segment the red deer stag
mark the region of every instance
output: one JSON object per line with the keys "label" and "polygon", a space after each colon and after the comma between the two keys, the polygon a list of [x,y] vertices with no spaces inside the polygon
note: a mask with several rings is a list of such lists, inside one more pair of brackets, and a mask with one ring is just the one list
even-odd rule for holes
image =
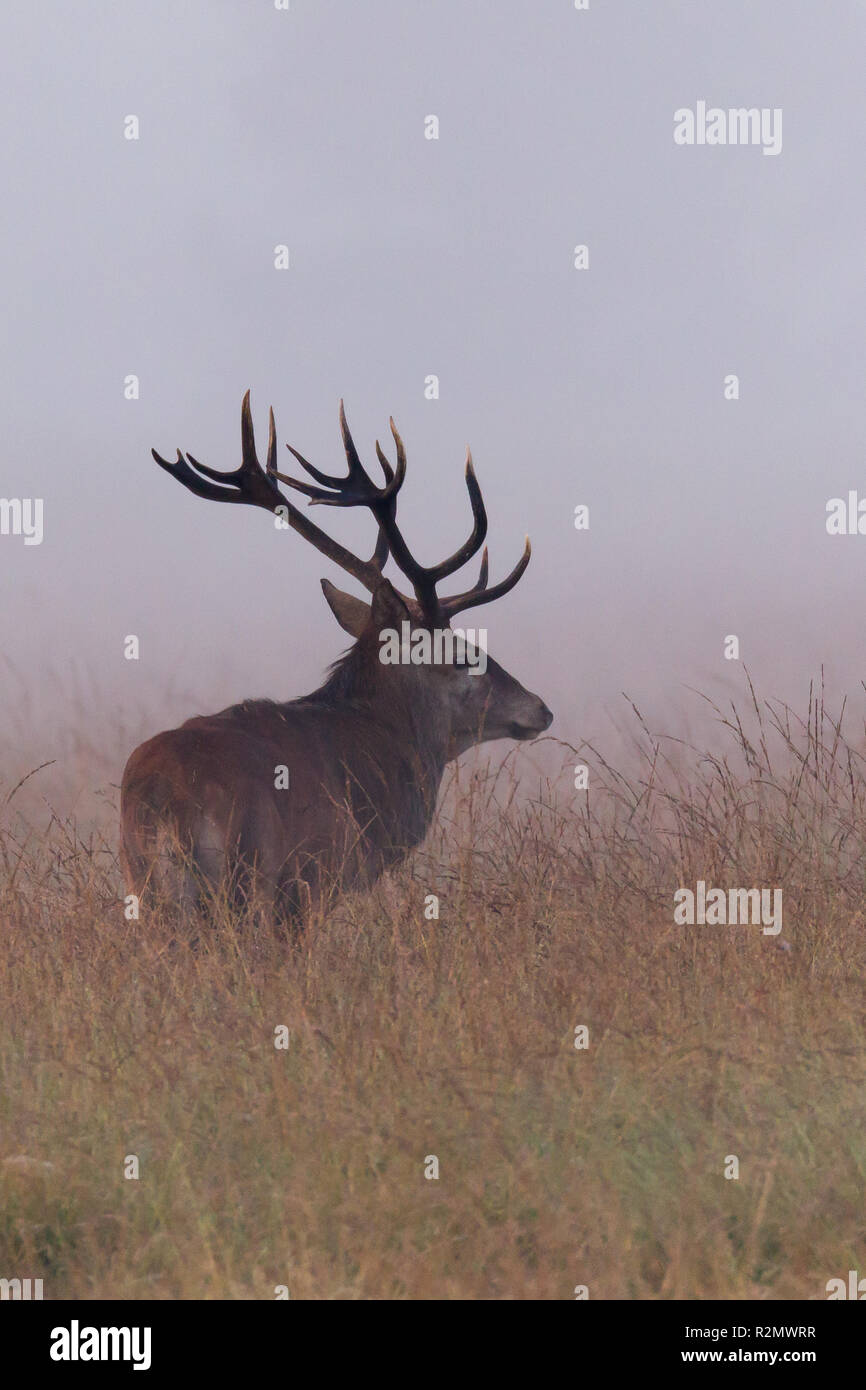
{"label": "red deer stag", "polygon": [[[483,546],[488,520],[469,454],[464,473],[474,519],[471,537],[447,559],[428,569],[413,558],[396,523],[396,502],[407,468],[403,442],[391,420],[397,462],[394,469],[376,442],[385,484],[377,486],[362,465],[340,405],[340,427],[349,470],[345,479],[324,474],[288,446],[316,485],[277,472],[275,424],[271,409],[266,471],[258,463],[248,391],[242,405],[242,464],[234,471],[220,472],[181,454],[171,463],[152,450],[156,462],[198,497],[261,507],[279,516],[370,592],[369,605],[322,579],[325,597],[339,624],[356,640],[316,692],[286,703],[250,699],[213,715],[196,717],[139,745],[127,762],[122,781],[122,861],[129,889],[139,895],[152,888],[174,905],[201,903],[221,889],[243,900],[253,882],[279,917],[294,917],[333,889],[367,885],[419,843],[429,827],[445,765],[473,745],[496,738],[532,739],[548,728],[553,716],[545,705],[488,656],[485,671],[477,649],[451,642],[450,659],[423,665],[383,662],[380,636],[385,630],[442,637],[457,613],[500,597],[516,585],[530,559],[530,543],[508,577],[489,588],[486,547],[477,585],[447,598],[437,594],[437,585],[460,568]],[[313,504],[368,508],[379,526],[375,553],[365,562],[328,536],[287,500],[277,481],[303,492]],[[399,593],[382,573],[389,555],[412,586],[414,598]]]}

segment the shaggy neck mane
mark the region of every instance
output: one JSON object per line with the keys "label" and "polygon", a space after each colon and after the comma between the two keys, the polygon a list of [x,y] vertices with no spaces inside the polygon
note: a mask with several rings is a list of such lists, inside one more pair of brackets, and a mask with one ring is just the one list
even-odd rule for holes
{"label": "shaggy neck mane", "polygon": [[405,683],[399,679],[387,680],[378,661],[378,643],[366,644],[362,638],[330,667],[325,681],[319,688],[295,703],[314,704],[328,708],[349,704],[359,707],[373,716],[377,723],[412,734],[414,741],[425,748],[438,761],[444,756],[443,751],[448,741],[448,732],[437,704],[433,703],[422,682]]}
{"label": "shaggy neck mane", "polygon": [[303,697],[305,701],[314,702],[325,705],[333,705],[346,700],[359,700],[370,699],[373,694],[373,687],[367,676],[360,644],[356,643],[334,662],[329,666],[326,679],[322,685],[307,696]]}

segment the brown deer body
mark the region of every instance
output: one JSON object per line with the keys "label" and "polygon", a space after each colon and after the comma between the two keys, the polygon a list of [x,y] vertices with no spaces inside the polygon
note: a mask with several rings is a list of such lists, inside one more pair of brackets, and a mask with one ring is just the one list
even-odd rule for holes
{"label": "brown deer body", "polygon": [[[325,595],[339,623],[357,640],[317,692],[285,704],[253,699],[155,736],[133,752],[124,771],[121,798],[122,861],[129,890],[139,895],[151,890],[176,905],[194,905],[222,888],[244,898],[253,886],[280,915],[295,915],[333,890],[368,885],[422,840],[430,824],[445,765],[475,743],[502,737],[529,739],[544,731],[553,719],[547,707],[487,656],[483,664],[475,647],[458,643],[440,663],[383,662],[383,632],[442,633],[457,612],[500,596],[516,583],[529,561],[529,545],[509,578],[488,588],[486,549],[477,586],[448,599],[437,595],[436,585],[481,549],[487,520],[470,459],[465,474],[475,520],[470,540],[442,564],[426,570],[413,559],[396,524],[396,499],[405,474],[405,452],[396,429],[397,467],[394,471],[376,444],[386,483],[378,488],[361,465],[341,409],[341,428],[350,471],[345,479],[328,477],[291,450],[320,486],[287,478],[276,471],[276,438],[271,411],[267,472],[257,463],[248,392],[242,410],[243,464],[223,475],[179,454],[174,464],[153,456],[198,496],[258,505],[276,513],[365,586],[372,596],[369,605],[322,580]],[[288,483],[319,504],[369,507],[379,524],[378,542],[372,560],[363,561],[323,533],[289,502],[276,481]],[[381,572],[390,554],[412,584],[415,597],[400,595]]]}

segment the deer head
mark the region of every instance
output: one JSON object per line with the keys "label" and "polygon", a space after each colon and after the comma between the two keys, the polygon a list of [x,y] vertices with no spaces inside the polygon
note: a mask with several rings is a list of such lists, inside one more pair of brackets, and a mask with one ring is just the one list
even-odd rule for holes
{"label": "deer head", "polygon": [[[478,580],[473,587],[446,597],[437,588],[481,550],[487,531],[487,515],[469,451],[464,472],[473,518],[471,535],[452,555],[433,567],[421,566],[411,553],[396,522],[397,499],[406,475],[406,451],[392,418],[390,425],[396,451],[395,468],[375,442],[384,481],[378,486],[363,466],[348,427],[342,401],[339,418],[348,471],[344,479],[321,472],[290,445],[288,449],[314,482],[296,479],[278,471],[275,423],[271,408],[266,469],[257,458],[248,390],[241,406],[242,463],[236,471],[215,471],[179,450],[173,463],[152,452],[157,463],[196,495],[213,500],[254,505],[280,515],[314,547],[358,581],[371,596],[367,603],[322,579],[324,595],[339,624],[356,640],[355,663],[367,675],[360,688],[375,691],[377,700],[409,712],[441,740],[450,759],[477,743],[497,738],[532,739],[548,728],[553,716],[539,697],[528,691],[471,640],[453,636],[451,621],[457,614],[504,596],[518,581],[529,563],[531,551],[528,536],[523,554],[511,573],[496,585],[488,586],[488,552],[484,546]],[[378,525],[376,546],[370,560],[361,559],[325,533],[288,500],[278,486],[279,481],[307,496],[311,505],[368,508]],[[382,573],[390,557],[412,587],[411,596],[397,590]]]}

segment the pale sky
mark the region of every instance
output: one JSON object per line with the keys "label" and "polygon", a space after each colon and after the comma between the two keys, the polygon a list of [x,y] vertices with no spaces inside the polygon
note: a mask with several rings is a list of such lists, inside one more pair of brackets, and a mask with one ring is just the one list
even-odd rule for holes
{"label": "pale sky", "polygon": [[[742,689],[742,664],[723,660],[724,637],[733,633],[761,691],[801,706],[823,663],[832,688],[857,696],[866,671],[866,536],[827,536],[826,501],[866,487],[863,87],[866,10],[862,4],[731,0],[724,5],[593,1],[583,13],[569,0],[293,0],[287,13],[265,0],[50,5],[9,0],[0,17],[5,176],[2,497],[44,499],[43,544],[0,535],[6,735],[4,786],[39,757],[63,757],[63,731],[77,726],[99,748],[102,719],[114,781],[134,738],[252,694],[287,699],[312,689],[346,642],[320,596],[320,575],[358,591],[293,533],[276,532],[266,513],[196,500],[153,464],[151,446],[172,457],[178,445],[216,468],[238,465],[240,399],[249,386],[262,455],[273,403],[284,469],[287,439],[327,471],[342,470],[336,408],[342,395],[360,453],[369,462],[394,413],[410,464],[400,512],[404,533],[427,564],[454,550],[471,524],[461,472],[468,442],[487,503],[493,579],[512,568],[529,531],[534,559],[514,593],[464,620],[487,625],[491,653],[554,709],[553,733],[574,740],[602,735],[625,690],[672,732],[691,699],[685,688]],[[673,142],[674,111],[697,104],[782,109],[783,150],[772,159],[753,147],[680,147]],[[366,555],[373,547],[372,521],[318,510],[315,518]],[[140,637],[140,661],[123,660],[125,635]],[[576,504],[590,506],[590,531],[574,531]],[[274,269],[274,246],[289,245],[290,270]],[[126,374],[140,377],[140,400],[124,400]],[[740,400],[724,399],[727,373],[739,376]],[[589,246],[589,269],[573,268],[576,244]],[[424,399],[427,375],[439,376],[439,400]],[[123,138],[128,115],[139,117],[140,139]],[[439,140],[424,139],[427,116],[439,117]]]}

